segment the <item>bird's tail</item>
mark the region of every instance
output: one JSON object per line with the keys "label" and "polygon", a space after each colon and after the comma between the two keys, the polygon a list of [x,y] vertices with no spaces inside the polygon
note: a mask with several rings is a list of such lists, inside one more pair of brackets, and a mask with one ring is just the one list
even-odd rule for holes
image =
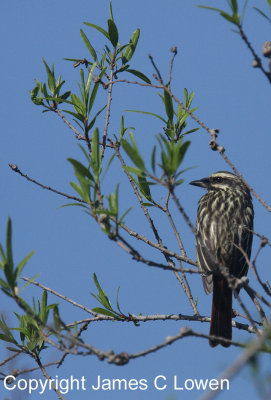
{"label": "bird's tail", "polygon": [[[228,339],[232,339],[232,289],[228,285],[227,281],[223,278],[219,276],[213,275],[213,298],[211,319],[210,330],[209,334],[212,335]],[[209,343],[212,348],[220,344],[225,347],[229,347],[231,345],[228,343],[224,343],[218,340],[214,339],[210,339]]]}

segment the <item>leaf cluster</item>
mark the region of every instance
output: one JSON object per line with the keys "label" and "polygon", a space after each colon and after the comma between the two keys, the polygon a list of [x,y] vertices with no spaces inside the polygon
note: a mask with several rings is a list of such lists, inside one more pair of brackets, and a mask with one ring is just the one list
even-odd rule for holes
{"label": "leaf cluster", "polygon": [[98,291],[97,295],[91,292],[91,295],[104,307],[96,307],[91,310],[95,312],[97,312],[96,313],[111,317],[118,321],[133,321],[135,325],[136,326],[140,326],[137,322],[133,320],[133,316],[129,314],[127,317],[122,311],[121,311],[118,298],[119,292],[120,287],[118,287],[116,299],[116,302],[117,310],[114,310],[108,297],[104,289],[102,289],[95,273],[93,275],[93,279],[96,287]]}

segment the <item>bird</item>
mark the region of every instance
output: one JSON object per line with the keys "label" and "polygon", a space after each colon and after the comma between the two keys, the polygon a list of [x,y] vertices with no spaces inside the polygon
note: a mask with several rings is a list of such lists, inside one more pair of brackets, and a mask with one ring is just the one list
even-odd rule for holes
{"label": "bird", "polygon": [[[207,193],[202,196],[198,203],[196,226],[196,250],[198,266],[202,276],[204,289],[207,294],[213,293],[210,330],[208,335],[232,340],[232,289],[228,282],[227,276],[231,275],[239,279],[247,274],[249,265],[244,254],[250,259],[252,245],[254,212],[250,191],[239,176],[227,171],[218,171],[206,178],[190,182],[190,184],[206,189]],[[210,346],[214,347],[220,344],[225,347],[230,347],[230,341],[225,341],[210,337],[209,342]]]}

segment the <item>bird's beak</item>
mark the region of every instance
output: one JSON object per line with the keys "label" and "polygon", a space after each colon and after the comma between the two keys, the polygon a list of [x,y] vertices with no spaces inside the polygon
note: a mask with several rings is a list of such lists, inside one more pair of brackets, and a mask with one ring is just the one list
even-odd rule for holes
{"label": "bird's beak", "polygon": [[210,183],[210,182],[209,178],[204,178],[200,180],[196,180],[189,183],[189,184],[200,187],[204,188],[208,188]]}

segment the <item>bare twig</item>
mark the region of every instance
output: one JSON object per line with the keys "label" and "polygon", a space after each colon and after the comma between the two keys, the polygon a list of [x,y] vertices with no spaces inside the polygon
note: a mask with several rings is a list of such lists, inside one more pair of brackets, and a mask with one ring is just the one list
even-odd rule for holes
{"label": "bare twig", "polygon": [[[225,150],[224,147],[220,146],[216,140],[216,135],[217,131],[214,130],[207,127],[207,125],[197,117],[189,110],[185,107],[183,103],[172,93],[170,87],[163,84],[157,85],[153,84],[149,84],[136,81],[131,81],[123,79],[124,80],[117,80],[109,83],[113,84],[121,82],[154,88],[163,89],[168,92],[169,95],[173,98],[175,102],[179,104],[182,109],[187,112],[194,121],[204,129],[211,135],[211,141],[210,143],[212,150],[217,150],[224,160],[233,170],[239,177],[261,204],[271,213],[271,208],[255,191],[247,182],[229,159],[225,154]],[[162,82],[159,77],[159,82]]]}
{"label": "bare twig", "polygon": [[265,70],[262,64],[261,58],[258,56],[251,44],[243,30],[242,26],[240,25],[238,25],[238,30],[239,28],[240,35],[243,40],[244,41],[251,52],[253,56],[256,61],[257,68],[258,68],[262,71],[269,81],[271,84],[271,74],[270,72]]}
{"label": "bare twig", "polygon": [[4,365],[15,358],[20,354],[21,354],[21,352],[17,352],[15,353],[14,353],[5,359],[1,362],[0,363],[0,367]]}
{"label": "bare twig", "polygon": [[250,286],[249,288],[248,286],[244,288],[250,297],[254,304],[256,308],[259,313],[262,323],[265,323],[267,320],[265,313],[262,308],[257,298],[253,292],[252,290],[251,292]]}
{"label": "bare twig", "polygon": [[112,98],[112,91],[113,87],[112,83],[114,71],[114,63],[113,60],[110,66],[110,79],[108,93],[107,108],[105,122],[103,137],[101,153],[101,158],[103,158],[106,145],[107,136],[108,132],[109,121],[110,115],[111,106]]}
{"label": "bare twig", "polygon": [[35,355],[35,360],[37,363],[44,376],[48,381],[49,382],[50,380],[51,386],[53,389],[57,394],[59,399],[61,400],[65,400],[61,393],[56,387],[53,381],[49,375],[48,374],[45,368],[42,364],[38,355]]}
{"label": "bare twig", "polygon": [[177,47],[175,46],[170,49],[170,50],[173,54],[172,58],[171,59],[169,73],[168,87],[171,83],[172,79],[172,72],[175,56],[176,58],[177,52]]}
{"label": "bare twig", "polygon": [[43,188],[44,189],[48,190],[65,197],[79,202],[82,203],[86,203],[85,201],[77,197],[68,195],[68,194],[61,192],[48,186],[46,186],[31,178],[27,175],[20,171],[20,170],[17,165],[12,164],[10,163],[9,165],[11,169],[15,172],[20,174],[21,176],[25,178],[29,181]]}
{"label": "bare twig", "polygon": [[162,77],[158,68],[155,63],[151,54],[148,54],[148,56],[158,76],[159,81],[163,84],[163,82]]}
{"label": "bare twig", "polygon": [[79,133],[79,132],[66,118],[61,111],[57,108],[52,108],[52,112],[53,110],[63,121],[74,133],[76,136],[78,140],[85,140],[85,137]]}
{"label": "bare twig", "polygon": [[[228,367],[220,377],[218,377],[218,380],[229,379],[237,374],[248,362],[261,348],[267,336],[270,335],[270,326],[265,329],[261,335],[256,337],[252,342],[241,355],[237,358],[235,362]],[[215,396],[219,394],[219,390],[215,391],[211,390],[200,399],[202,400],[212,400]]]}
{"label": "bare twig", "polygon": [[129,243],[118,233],[117,236],[120,239],[115,242],[124,250],[131,255],[132,255],[133,259],[139,262],[141,262],[149,266],[161,268],[161,269],[174,271],[181,272],[196,274],[201,274],[201,273],[198,269],[194,269],[182,268],[182,265],[178,268],[168,265],[160,263],[159,263],[146,259]]}
{"label": "bare twig", "polygon": [[261,244],[252,263],[251,263],[247,254],[241,247],[232,242],[231,242],[243,255],[246,261],[246,262],[253,272],[257,280],[263,288],[268,295],[271,296],[271,292],[266,284],[263,282],[262,281],[258,273],[255,263],[255,261],[258,255],[262,248],[263,248]]}
{"label": "bare twig", "polygon": [[[99,314],[94,312],[90,309],[86,307],[63,295],[48,287],[44,286],[44,285],[26,277],[22,277],[21,279],[46,291],[55,295],[56,296],[69,303],[76,307],[77,307],[94,316],[98,316]],[[114,319],[111,317],[106,317],[106,319]]]}

